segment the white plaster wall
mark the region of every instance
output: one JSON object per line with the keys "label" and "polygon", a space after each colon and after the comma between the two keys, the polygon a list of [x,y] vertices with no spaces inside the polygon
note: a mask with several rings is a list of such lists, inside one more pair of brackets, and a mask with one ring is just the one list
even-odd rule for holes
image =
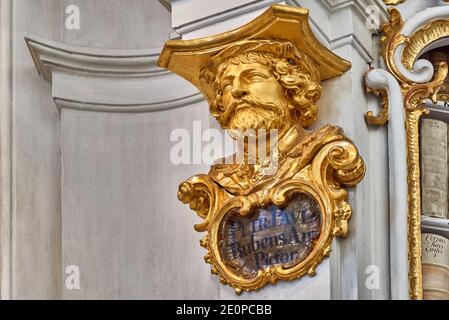
{"label": "white plaster wall", "polygon": [[[334,253],[331,257],[331,270],[341,276],[333,278],[332,287],[333,297],[344,299],[386,299],[390,298],[389,255],[389,248],[388,181],[388,166],[387,135],[386,128],[374,128],[367,126],[364,120],[364,112],[377,108],[364,93],[363,76],[368,69],[368,65],[358,52],[349,46],[345,46],[334,51],[352,62],[352,67],[346,74],[339,78],[326,81],[323,86],[324,95],[319,106],[319,120],[315,127],[330,123],[341,126],[346,134],[356,145],[367,166],[367,172],[362,182],[350,190],[349,201],[353,209],[353,215],[349,225],[350,233],[347,239],[338,239],[333,245]],[[367,267],[373,265],[379,267],[380,285],[378,289],[369,290],[365,285],[368,275],[366,271]]]}
{"label": "white plaster wall", "polygon": [[192,120],[207,121],[207,113],[203,102],[179,109],[151,113],[117,114],[62,109],[63,190],[62,194],[63,208],[62,232],[63,238],[63,265],[78,265],[81,272],[81,289],[76,291],[63,290],[63,298],[114,299],[196,299],[219,298],[219,283],[210,274],[209,267],[203,261],[204,251],[199,245],[200,235],[193,230],[193,226],[200,219],[176,198],[177,187],[180,181],[198,172],[207,172],[207,165],[172,165],[170,161],[170,134],[173,129],[180,128],[192,129]]}
{"label": "white plaster wall", "polygon": [[70,44],[88,47],[105,48],[138,48],[161,47],[169,37],[171,30],[170,20],[171,16],[170,12],[157,0],[128,0],[124,1],[116,0],[59,0],[63,9],[70,5],[75,5],[79,7],[81,15],[81,28],[78,30],[70,30],[63,28],[59,31],[62,35],[62,39],[65,43]]}
{"label": "white plaster wall", "polygon": [[59,298],[61,290],[60,283],[61,244],[60,229],[61,218],[60,183],[60,120],[51,98],[51,85],[41,80],[37,74],[23,38],[25,30],[33,30],[43,36],[58,40],[61,33],[61,3],[55,0],[43,1],[13,0],[12,5],[12,106],[11,123],[12,129],[11,154],[3,155],[12,157],[11,214],[11,245],[9,253],[11,257],[10,287],[2,293],[13,298],[25,299],[32,298]]}
{"label": "white plaster wall", "polygon": [[[63,292],[63,269],[62,252],[67,253],[63,245],[64,231],[61,227],[62,221],[61,191],[62,187],[61,144],[62,121],[52,99],[52,86],[38,75],[24,40],[24,32],[32,32],[45,38],[83,46],[121,48],[144,48],[161,46],[170,35],[170,13],[156,1],[125,1],[74,1],[52,0],[2,0],[2,9],[6,8],[10,9],[9,16],[2,10],[1,23],[6,24],[11,28],[11,48],[2,48],[2,60],[9,49],[12,54],[11,87],[11,105],[2,103],[2,115],[7,114],[5,110],[11,108],[10,118],[7,119],[11,133],[8,141],[2,133],[2,144],[9,143],[8,153],[2,153],[2,179],[6,171],[11,170],[11,182],[6,186],[11,194],[2,192],[2,222],[9,222],[9,227],[2,225],[1,247],[2,251],[1,280],[1,298],[32,299],[62,298]],[[73,3],[80,7],[81,17],[81,29],[73,31],[64,29],[65,6]],[[76,241],[79,251],[88,252],[89,243]],[[11,166],[5,170],[6,157],[11,160]],[[99,272],[93,276],[98,277],[103,270],[94,269]],[[5,210],[6,203],[10,203],[10,210]],[[2,83],[2,88],[6,88],[6,84]],[[6,37],[2,32],[2,40]]]}

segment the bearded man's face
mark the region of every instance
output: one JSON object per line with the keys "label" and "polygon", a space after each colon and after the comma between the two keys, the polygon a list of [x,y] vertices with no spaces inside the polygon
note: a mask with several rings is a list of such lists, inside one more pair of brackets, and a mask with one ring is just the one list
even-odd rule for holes
{"label": "bearded man's face", "polygon": [[258,63],[249,63],[236,65],[230,64],[223,73],[220,79],[220,84],[222,92],[222,100],[223,112],[220,119],[222,127],[230,129],[238,129],[242,130],[251,129],[279,129],[283,127],[291,120],[291,116],[288,106],[288,102],[284,94],[284,89],[282,86],[267,67]]}

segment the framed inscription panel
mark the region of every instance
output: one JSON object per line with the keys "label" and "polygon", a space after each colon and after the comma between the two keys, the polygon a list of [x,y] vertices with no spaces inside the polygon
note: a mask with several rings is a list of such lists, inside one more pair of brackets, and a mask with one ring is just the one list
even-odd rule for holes
{"label": "framed inscription panel", "polygon": [[219,239],[219,245],[225,265],[244,278],[254,278],[259,271],[268,267],[281,265],[286,268],[292,267],[302,261],[311,251],[321,231],[321,208],[315,199],[306,193],[297,193],[292,197],[287,206],[283,207],[272,205],[265,208],[253,210],[248,216],[240,216],[237,210],[222,221]]}

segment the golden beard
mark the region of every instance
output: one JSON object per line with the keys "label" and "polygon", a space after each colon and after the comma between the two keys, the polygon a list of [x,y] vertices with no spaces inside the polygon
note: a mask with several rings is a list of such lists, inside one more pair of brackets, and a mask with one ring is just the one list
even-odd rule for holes
{"label": "golden beard", "polygon": [[[227,129],[237,129],[241,130],[254,129],[252,130],[263,129],[267,130],[274,129],[280,129],[287,125],[291,120],[291,116],[287,101],[285,100],[278,103],[263,101],[252,95],[248,95],[243,98],[235,100],[231,106],[234,111],[227,124]],[[238,109],[239,106],[245,106],[241,110]]]}
{"label": "golden beard", "polygon": [[270,130],[271,129],[280,129],[285,123],[285,116],[280,116],[277,112],[273,110],[263,109],[259,107],[252,106],[238,111],[233,115],[228,124],[230,129],[238,129],[242,130],[253,129],[255,130],[260,129]]}

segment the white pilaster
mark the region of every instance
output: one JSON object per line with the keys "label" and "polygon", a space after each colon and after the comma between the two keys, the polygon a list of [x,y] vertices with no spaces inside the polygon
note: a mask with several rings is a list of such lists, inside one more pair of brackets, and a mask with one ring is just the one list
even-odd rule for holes
{"label": "white pilaster", "polygon": [[408,210],[407,201],[408,197],[407,188],[401,187],[407,185],[407,173],[405,120],[403,100],[401,89],[398,82],[391,74],[384,70],[380,69],[374,69],[369,71],[366,77],[367,86],[373,89],[379,89],[386,90],[388,94],[389,106],[388,138],[389,160],[389,181],[390,229],[389,233],[390,251],[390,258],[391,298],[395,300],[407,300],[409,295],[408,280],[408,242],[407,237],[408,231],[407,227],[408,223],[407,214]]}

